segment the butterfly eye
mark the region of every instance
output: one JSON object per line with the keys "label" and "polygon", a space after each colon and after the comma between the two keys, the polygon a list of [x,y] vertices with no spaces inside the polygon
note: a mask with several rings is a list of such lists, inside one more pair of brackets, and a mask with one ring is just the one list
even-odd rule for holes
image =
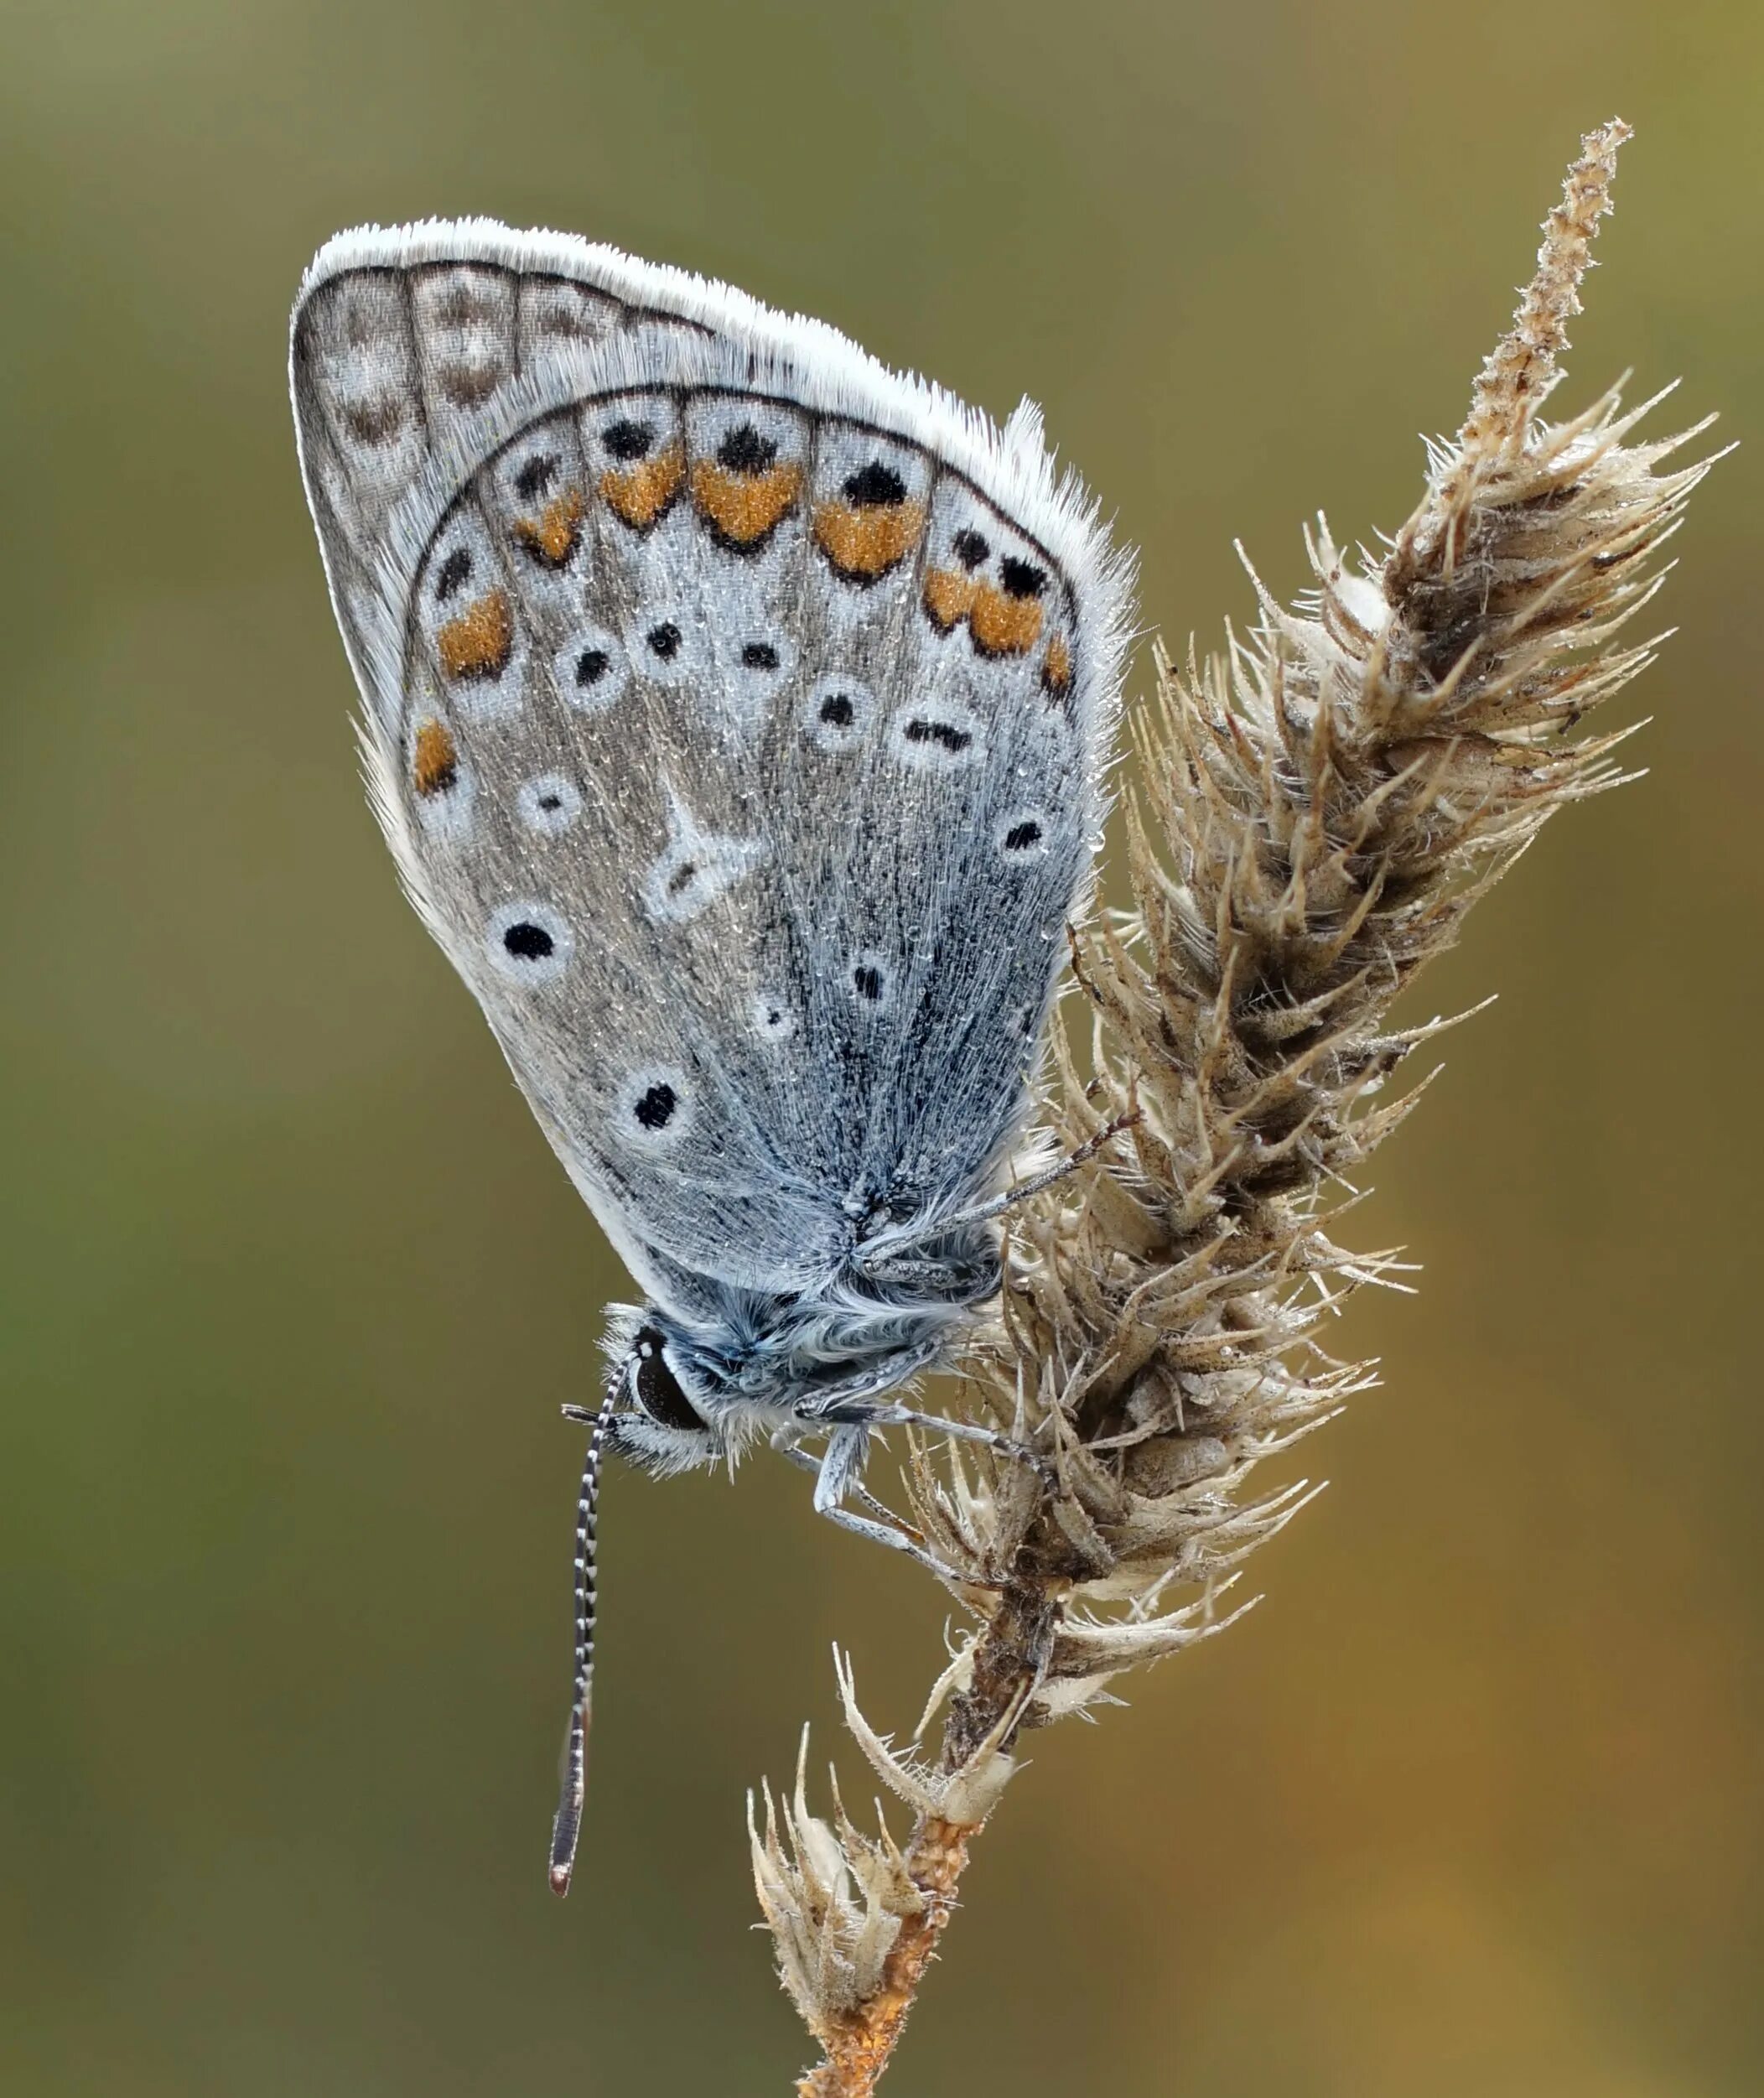
{"label": "butterfly eye", "polygon": [[690,1403],[665,1359],[662,1335],[652,1327],[640,1332],[635,1345],[635,1364],[631,1373],[631,1385],[637,1405],[654,1420],[663,1426],[685,1432],[703,1432],[706,1424]]}

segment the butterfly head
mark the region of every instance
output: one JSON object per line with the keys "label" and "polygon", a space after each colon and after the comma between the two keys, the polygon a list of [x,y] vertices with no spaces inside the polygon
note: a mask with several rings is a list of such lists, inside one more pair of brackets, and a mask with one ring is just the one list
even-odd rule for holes
{"label": "butterfly head", "polygon": [[612,1447],[640,1468],[660,1477],[717,1463],[725,1454],[726,1439],[712,1423],[714,1410],[707,1400],[710,1365],[687,1338],[667,1332],[647,1306],[630,1335],[613,1373],[620,1402],[608,1426]]}

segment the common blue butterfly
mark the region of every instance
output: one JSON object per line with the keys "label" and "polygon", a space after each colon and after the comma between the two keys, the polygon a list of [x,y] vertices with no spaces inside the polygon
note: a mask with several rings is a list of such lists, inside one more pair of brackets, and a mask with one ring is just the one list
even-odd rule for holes
{"label": "common blue butterfly", "polygon": [[889,371],[830,327],[600,245],[473,220],[341,233],[314,259],[293,315],[291,377],[302,466],[339,625],[365,702],[360,733],[372,801],[414,906],[483,1008],[542,1128],[647,1300],[610,1313],[611,1373],[594,1421],[578,1515],[576,1683],[551,1877],[567,1889],[582,1805],[594,1607],[594,1514],[603,1445],[659,1473],[731,1457],[758,1436],[817,1470],[816,1504],[853,1529],[900,1545],[900,1532],[853,1509],[871,1431],[921,1417],[885,1396],[936,1360],[1000,1278],[991,1217],[1025,1120],[1067,922],[1087,892],[1130,613],[1130,572],[1075,479],[1056,475],[1029,402],[1001,428],[936,387]]}

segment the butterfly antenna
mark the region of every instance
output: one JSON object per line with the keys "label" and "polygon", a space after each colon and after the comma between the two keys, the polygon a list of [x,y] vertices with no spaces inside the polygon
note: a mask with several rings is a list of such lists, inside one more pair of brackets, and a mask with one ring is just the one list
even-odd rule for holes
{"label": "butterfly antenna", "polygon": [[597,1592],[596,1542],[598,1498],[603,1441],[620,1394],[620,1381],[615,1373],[597,1414],[589,1417],[581,1409],[564,1408],[568,1418],[592,1420],[578,1503],[574,1566],[575,1625],[573,1693],[559,1801],[553,1824],[549,1872],[552,1890],[561,1898],[569,1892],[585,1794],[587,1737],[590,1718]]}

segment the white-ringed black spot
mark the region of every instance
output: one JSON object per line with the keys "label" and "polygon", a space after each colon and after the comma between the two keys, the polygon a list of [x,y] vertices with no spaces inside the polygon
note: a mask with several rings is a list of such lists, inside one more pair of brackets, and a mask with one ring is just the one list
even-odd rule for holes
{"label": "white-ringed black spot", "polygon": [[606,426],[601,432],[602,442],[610,456],[622,462],[636,462],[647,456],[654,444],[656,433],[652,425],[630,419],[620,419]]}
{"label": "white-ringed black spot", "polygon": [[755,1031],[763,1041],[776,1042],[788,1039],[796,1031],[795,1015],[784,999],[763,991],[754,1001],[753,1020]]}
{"label": "white-ringed black spot", "polygon": [[1025,818],[1013,823],[1005,830],[1002,840],[1002,849],[1008,854],[1019,854],[1031,850],[1042,844],[1044,834],[1040,823],[1034,818]]}
{"label": "white-ringed black spot", "polygon": [[892,1005],[895,978],[891,958],[874,950],[862,950],[851,954],[848,967],[847,982],[852,996],[860,1008],[874,1013]]}
{"label": "white-ringed black spot", "polygon": [[1009,597],[1019,600],[1040,597],[1045,591],[1048,579],[1046,569],[1017,558],[1007,556],[1000,563],[1000,576],[1004,594]]}
{"label": "white-ringed black spot", "polygon": [[916,716],[906,722],[903,733],[906,742],[916,745],[936,744],[952,756],[966,750],[973,742],[972,733],[949,722]]}
{"label": "white-ringed black spot", "polygon": [[874,700],[868,688],[859,681],[839,672],[821,678],[808,693],[801,714],[804,734],[815,748],[830,756],[855,747],[865,735],[874,714]]}
{"label": "white-ringed black spot", "polygon": [[625,642],[599,628],[584,624],[570,634],[552,658],[553,679],[559,698],[575,712],[596,713],[612,708],[630,683],[631,653]]}
{"label": "white-ringed black spot", "polygon": [[636,1101],[632,1110],[635,1119],[642,1128],[653,1132],[665,1129],[677,1110],[678,1098],[672,1086],[662,1080],[647,1088]]}
{"label": "white-ringed black spot", "polygon": [[568,963],[574,943],[568,925],[556,911],[534,900],[503,906],[492,915],[485,932],[491,959],[502,976],[523,984],[553,979]]}
{"label": "white-ringed black spot", "polygon": [[843,491],[848,503],[859,507],[893,507],[905,501],[907,485],[899,473],[881,460],[874,460],[848,477],[843,484]]}
{"label": "white-ringed black spot", "polygon": [[963,528],[954,534],[952,548],[962,566],[971,571],[978,569],[988,558],[991,551],[989,544],[982,534],[971,528]]}
{"label": "white-ringed black spot", "polygon": [[629,1074],[620,1088],[612,1109],[612,1128],[625,1143],[641,1151],[657,1152],[671,1149],[682,1138],[693,1119],[693,1095],[685,1072],[670,1065],[651,1065]]}
{"label": "white-ringed black spot", "polygon": [[557,454],[539,454],[529,458],[521,465],[514,477],[513,488],[518,498],[529,501],[547,492],[557,479],[560,463]]}
{"label": "white-ringed black spot", "polygon": [[447,554],[437,572],[433,592],[436,603],[445,602],[470,579],[473,565],[471,553],[464,547],[455,547]]}
{"label": "white-ringed black spot", "polygon": [[746,475],[756,475],[771,466],[776,460],[779,447],[775,440],[762,437],[751,423],[744,423],[726,434],[717,449],[717,461],[728,470]]}
{"label": "white-ringed black spot", "polygon": [[669,598],[658,598],[640,604],[625,636],[625,657],[636,677],[667,689],[684,686],[705,670],[706,638],[699,610]]}
{"label": "white-ringed black spot", "polygon": [[695,918],[767,860],[770,848],[765,838],[713,834],[701,828],[688,808],[663,781],[669,808],[667,843],[645,872],[639,893],[648,916],[662,923],[683,923]]}
{"label": "white-ringed black spot", "polygon": [[548,773],[527,781],[517,789],[516,798],[516,812],[525,828],[541,837],[557,837],[569,828],[581,812],[582,795],[573,782],[562,773]]}
{"label": "white-ringed black spot", "polygon": [[779,666],[780,659],[778,649],[770,642],[755,641],[745,644],[742,648],[740,658],[743,667],[750,670],[776,671]]}
{"label": "white-ringed black spot", "polygon": [[915,770],[952,771],[980,763],[985,756],[986,738],[983,719],[971,709],[951,700],[939,699],[900,709],[890,719],[889,742],[895,760]]}

